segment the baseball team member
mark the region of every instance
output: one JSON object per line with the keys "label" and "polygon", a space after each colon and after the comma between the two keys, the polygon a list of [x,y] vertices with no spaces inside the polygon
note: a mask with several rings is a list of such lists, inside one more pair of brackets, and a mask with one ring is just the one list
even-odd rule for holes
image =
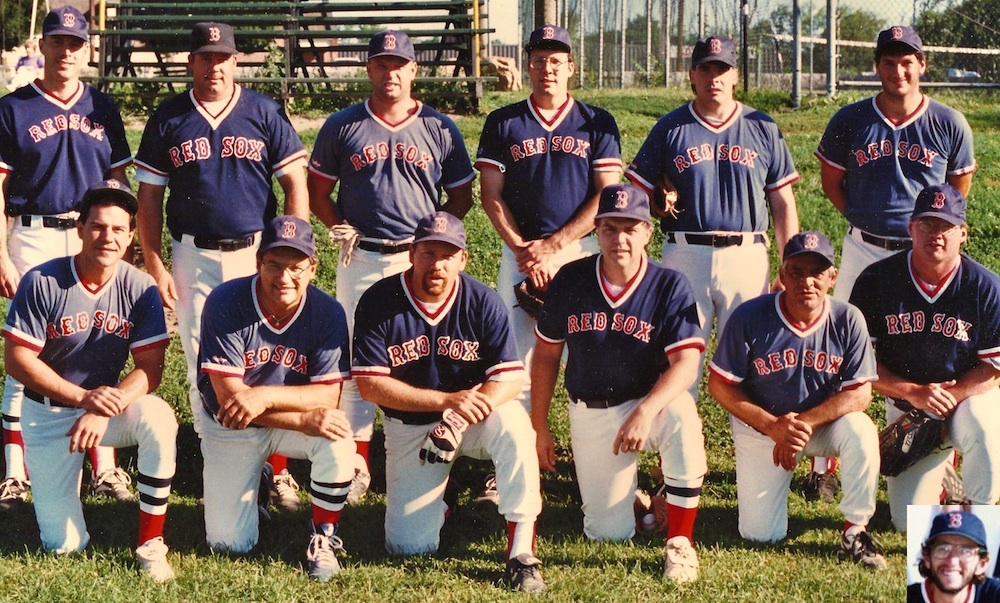
{"label": "baseball team member", "polygon": [[736,309],[719,339],[719,345],[710,365],[709,390],[715,398],[729,413],[735,448],[740,535],[748,540],[772,542],[785,538],[788,522],[787,496],[793,470],[802,455],[835,455],[843,458],[844,494],[840,507],[846,521],[840,544],[840,555],[871,569],[885,569],[887,564],[865,529],[875,511],[879,472],[878,430],[865,412],[871,400],[871,382],[877,380],[876,363],[864,318],[856,308],[827,296],[837,277],[833,248],[828,239],[818,231],[805,231],[794,235],[785,246],[780,272],[783,290],[745,302]]}
{"label": "baseball team member", "polygon": [[[798,229],[798,217],[791,184],[799,179],[783,136],[772,118],[735,100],[734,91],[738,78],[735,48],[732,41],[715,35],[699,40],[694,47],[689,75],[696,99],[662,117],[653,128],[625,175],[648,193],[661,182],[671,182],[679,196],[679,215],[662,219],[660,224],[666,235],[662,255],[663,264],[684,273],[692,284],[701,322],[701,339],[708,341],[715,321],[721,334],[730,315],[738,305],[767,291],[769,275],[767,248],[768,208],[772,216],[775,236],[780,249]],[[696,384],[692,384],[692,397],[697,397]]]}
{"label": "baseball team member", "polygon": [[[138,446],[139,531],[136,558],[142,570],[158,583],[174,578],[162,536],[168,497],[175,468],[177,422],[170,406],[150,393],[160,384],[168,340],[162,304],[151,277],[121,260],[132,242],[137,201],[131,190],[113,178],[94,185],[84,196],[79,207],[78,233],[82,241],[81,251],[73,256],[51,260],[29,271],[21,281],[5,325],[5,368],[24,386],[23,427],[26,459],[34,477],[33,500],[43,548],[58,554],[83,550],[89,541],[79,496],[83,452],[100,444],[113,447]],[[119,380],[130,354],[135,366]]]}
{"label": "baseball team member", "polygon": [[[51,259],[73,255],[81,250],[76,218],[79,201],[92,183],[108,177],[127,183],[125,170],[132,160],[120,114],[112,99],[79,80],[80,71],[89,58],[87,21],[77,9],[66,5],[53,10],[43,19],[41,51],[46,60],[41,78],[0,99],[0,207],[14,222],[9,234],[6,227],[0,229],[0,296],[13,297],[20,277],[33,267]],[[21,506],[28,492],[28,479],[23,458],[20,418],[23,397],[21,385],[8,375],[5,380],[2,407],[3,437],[6,474],[0,485],[0,510]],[[130,476],[115,467],[114,449],[96,448],[92,452],[92,485],[96,491],[120,499],[135,500],[126,487]]]}
{"label": "baseball team member", "polygon": [[698,557],[691,543],[702,483],[707,469],[701,420],[688,390],[697,377],[699,357],[705,346],[690,285],[681,273],[649,263],[644,250],[652,233],[648,196],[638,187],[617,184],[606,187],[600,195],[596,224],[600,255],[577,260],[563,267],[550,285],[536,330],[538,339],[532,364],[532,423],[537,435],[537,452],[541,468],[555,472],[555,450],[547,419],[564,346],[569,350],[565,380],[570,399],[569,417],[574,461],[583,502],[585,536],[595,540],[624,540],[634,536],[633,494],[637,484],[637,462],[639,450],[658,451],[664,475],[668,519],[664,576],[680,584],[698,579]]}
{"label": "baseball team member", "polygon": [[[341,245],[341,264],[336,272],[336,298],[345,308],[351,330],[359,298],[370,286],[381,279],[410,268],[408,253],[418,219],[440,209],[462,218],[472,206],[471,183],[475,176],[461,135],[454,121],[411,97],[411,88],[418,69],[412,40],[402,31],[386,30],[371,36],[368,50],[367,75],[373,86],[370,99],[330,115],[318,134],[308,168],[309,205],[318,218],[331,229],[331,237]],[[346,383],[341,406],[351,421],[357,448],[357,472],[348,501],[357,502],[369,487],[368,448],[373,432],[375,405],[362,399],[353,382]],[[339,181],[336,203],[330,197]],[[448,203],[442,205],[442,190],[447,193]]]}
{"label": "baseball team member", "polygon": [[[949,183],[968,196],[976,164],[973,153],[973,136],[964,116],[957,111],[925,96],[920,90],[919,81],[927,66],[920,36],[910,27],[894,26],[880,32],[875,52],[875,68],[883,89],[875,96],[844,107],[833,116],[815,154],[820,159],[822,184],[826,196],[850,224],[844,239],[839,278],[833,294],[836,299],[847,301],[858,275],[870,264],[911,246],[907,225],[916,196],[928,185]],[[824,463],[816,462],[813,469],[820,474],[827,469]]]}
{"label": "baseball team member", "polygon": [[387,496],[385,523],[386,549],[392,554],[412,555],[436,552],[447,509],[443,499],[453,458],[463,456],[494,461],[500,512],[507,520],[508,534],[506,577],[512,588],[541,593],[545,588],[534,552],[535,522],[541,507],[538,465],[533,449],[533,434],[527,413],[521,405],[507,403],[519,393],[523,369],[509,325],[508,314],[495,291],[462,273],[467,261],[466,235],[460,219],[442,211],[419,220],[409,255],[412,267],[400,275],[389,276],[372,286],[359,301],[355,323],[353,375],[363,396],[379,405],[385,414]]}
{"label": "baseball team member", "polygon": [[350,363],[348,334],[344,312],[336,301],[311,284],[318,264],[312,230],[307,221],[293,216],[281,216],[265,225],[258,251],[257,274],[229,281],[217,287],[208,297],[202,317],[201,373],[198,384],[203,404],[201,442],[204,459],[205,522],[208,544],[214,549],[246,554],[256,544],[258,536],[257,490],[264,461],[272,453],[311,460],[312,534],[307,551],[310,578],[325,582],[341,570],[334,551],[344,548],[336,530],[353,473],[353,446],[350,427],[344,413],[337,409],[342,381],[349,377]]}
{"label": "baseball team member", "polygon": [[[521,358],[527,368],[535,342],[535,319],[516,307],[514,286],[528,277],[537,289],[544,289],[564,263],[596,253],[597,243],[588,235],[593,229],[600,190],[620,179],[622,166],[618,125],[608,112],[577,101],[569,94],[568,85],[575,72],[569,32],[555,25],[545,25],[533,31],[525,48],[532,91],[528,99],[491,112],[482,131],[475,166],[480,171],[482,205],[504,243],[497,287],[510,316]],[[530,380],[524,380],[523,391],[530,409]]]}
{"label": "baseball team member", "polygon": [[[284,214],[308,218],[308,201],[304,173],[305,149],[280,105],[267,97],[237,85],[233,79],[237,52],[232,27],[222,23],[197,23],[192,30],[188,65],[193,77],[192,89],[164,102],[147,123],[136,158],[140,205],[139,233],[147,269],[158,284],[164,305],[176,311],[180,336],[186,359],[195,429],[199,431],[202,417],[196,384],[200,316],[207,295],[220,283],[255,272],[255,254],[263,224],[277,213],[277,201],[271,185],[274,175],[284,192]],[[298,508],[297,486],[284,468],[284,459],[273,459],[280,505],[291,510]],[[168,185],[171,193],[166,203],[166,225],[172,240],[173,276],[165,269],[161,241],[164,219],[164,194]]]}
{"label": "baseball team member", "polygon": [[891,517],[898,531],[906,531],[906,505],[938,503],[942,480],[952,447],[963,454],[963,484],[965,495],[972,504],[995,505],[1000,495],[1000,399],[1000,277],[959,252],[968,235],[965,198],[954,186],[944,184],[927,187],[917,196],[907,230],[914,247],[866,268],[856,282],[850,301],[864,312],[876,351],[879,378],[873,388],[886,396],[886,422],[891,423],[913,407],[946,421],[945,445],[895,477],[887,477]]}
{"label": "baseball team member", "polygon": [[985,576],[990,560],[985,529],[981,520],[971,512],[952,510],[935,516],[928,537],[922,545],[918,568],[920,575],[926,578],[925,582],[912,584],[907,587],[907,603],[991,603],[1000,602],[1000,580]]}

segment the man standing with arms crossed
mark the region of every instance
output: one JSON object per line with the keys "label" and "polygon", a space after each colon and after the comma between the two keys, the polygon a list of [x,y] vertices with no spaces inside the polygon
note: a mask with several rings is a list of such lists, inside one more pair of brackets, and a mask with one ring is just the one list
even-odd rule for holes
{"label": "man standing with arms crossed", "polygon": [[[157,283],[164,305],[176,311],[181,342],[185,353],[195,429],[200,431],[201,405],[196,383],[201,311],[209,292],[224,281],[253,274],[260,230],[277,212],[277,200],[272,189],[272,177],[276,177],[284,192],[284,214],[308,218],[308,202],[304,171],[305,149],[280,105],[264,96],[234,83],[237,51],[232,27],[222,23],[198,23],[192,28],[189,68],[193,77],[192,89],[164,102],[148,122],[136,157],[139,204],[139,231],[146,267]],[[279,505],[290,510],[298,509],[297,486],[282,465],[285,459],[275,458]],[[166,226],[172,239],[173,275],[166,270],[161,243],[164,220],[164,197],[167,186],[172,190],[166,204]]]}
{"label": "man standing with arms crossed", "polygon": [[[875,69],[883,87],[878,95],[841,108],[832,118],[815,154],[820,159],[822,184],[825,195],[850,224],[843,245],[839,276],[833,297],[847,302],[859,274],[871,264],[912,246],[907,226],[916,196],[929,185],[949,183],[967,197],[975,168],[972,133],[963,114],[925,96],[918,85],[927,65],[919,35],[910,27],[894,26],[880,32],[875,51]],[[832,475],[832,469],[825,459],[814,459],[814,469],[808,480],[821,486],[824,481],[836,481],[819,475]],[[823,487],[825,493],[833,492],[828,485]]]}
{"label": "man standing with arms crossed", "polygon": [[[798,230],[798,217],[791,184],[800,179],[782,135],[772,118],[735,100],[734,92],[738,79],[736,52],[732,40],[712,35],[695,43],[689,76],[695,95],[694,101],[667,114],[656,123],[625,175],[649,194],[660,185],[673,185],[679,197],[677,215],[664,217],[660,223],[666,235],[662,255],[663,264],[687,275],[697,300],[702,339],[708,342],[715,322],[720,334],[733,310],[742,302],[757,297],[768,289],[769,272],[767,248],[768,209],[772,217],[776,241],[780,249]],[[692,386],[692,396],[697,397],[697,381]]]}
{"label": "man standing with arms crossed", "polygon": [[[0,99],[0,207],[14,222],[8,238],[6,225],[0,229],[0,296],[13,297],[21,275],[47,260],[76,254],[81,249],[76,220],[78,204],[91,183],[111,177],[127,185],[125,170],[132,160],[120,113],[110,98],[80,81],[79,75],[89,56],[87,21],[76,8],[65,6],[52,10],[44,19],[41,52],[46,59],[41,78]],[[0,484],[0,511],[19,507],[27,497],[29,483],[24,461],[20,422],[23,388],[9,374],[5,381],[2,406],[3,436],[6,476]],[[129,475],[115,466],[114,450],[105,447],[91,449],[93,491],[121,500],[135,500],[126,485],[131,482]]]}
{"label": "man standing with arms crossed", "polygon": [[[418,220],[440,209],[461,219],[472,206],[471,183],[475,176],[461,134],[452,120],[411,97],[412,84],[418,70],[412,40],[402,31],[386,30],[371,36],[366,70],[373,87],[370,99],[333,114],[320,129],[309,165],[308,182],[310,208],[331,230],[331,237],[341,245],[341,259],[336,278],[336,297],[345,310],[352,333],[358,299],[370,286],[382,279],[410,268],[410,246]],[[348,501],[352,503],[361,499],[369,487],[368,448],[373,432],[375,405],[362,399],[353,382],[346,383],[340,405],[351,421],[358,453],[356,477]],[[330,197],[339,181],[336,203]],[[448,204],[442,204],[442,189],[448,194]]]}

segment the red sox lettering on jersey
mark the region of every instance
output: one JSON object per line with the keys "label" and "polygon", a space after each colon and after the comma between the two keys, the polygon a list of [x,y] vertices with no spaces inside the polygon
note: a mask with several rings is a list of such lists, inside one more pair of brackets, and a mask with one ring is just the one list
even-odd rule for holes
{"label": "red sox lettering on jersey", "polygon": [[[634,316],[616,312],[611,316],[610,331],[623,332],[647,344],[651,339],[654,327],[651,323]],[[604,312],[589,312],[578,314],[572,314],[567,317],[567,334],[572,334],[591,331],[606,331],[609,327],[608,315]]]}
{"label": "red sox lettering on jersey", "polygon": [[[222,147],[221,158],[235,157],[241,159],[247,159],[253,161],[264,161],[265,141],[256,139],[251,139],[241,136],[225,136],[222,141]],[[204,136],[193,140],[188,140],[170,148],[168,152],[172,164],[176,168],[190,162],[206,160],[212,158],[212,150],[210,140]]]}
{"label": "red sox lettering on jersey", "polygon": [[133,322],[124,319],[116,313],[108,313],[102,310],[98,310],[91,314],[87,312],[79,312],[74,315],[62,317],[56,321],[48,323],[46,327],[46,339],[57,339],[92,329],[115,335],[123,339],[129,339],[134,326]]}
{"label": "red sox lettering on jersey", "polygon": [[892,141],[887,139],[872,142],[860,149],[850,151],[859,167],[881,158],[896,156],[912,162],[917,162],[926,167],[932,167],[933,161],[940,154],[930,149],[924,148],[917,144],[910,144],[905,141],[899,141],[894,152]]}
{"label": "red sox lettering on jersey", "polygon": [[49,137],[54,136],[63,131],[79,131],[99,141],[104,141],[105,127],[99,123],[93,122],[86,116],[75,113],[61,114],[43,120],[38,124],[28,126],[28,132],[32,140],[37,143]]}
{"label": "red sox lettering on jersey", "polygon": [[[782,351],[769,353],[765,356],[753,358],[752,362],[754,369],[758,375],[768,375],[775,372],[796,367],[800,363],[799,354],[793,349],[787,348]],[[812,368],[819,372],[825,372],[831,374],[838,374],[843,363],[844,357],[825,352],[811,349],[802,350],[801,364],[807,368]]]}
{"label": "red sox lettering on jersey", "polygon": [[[930,333],[939,333],[949,338],[953,338],[960,341],[970,341],[969,332],[974,329],[973,323],[953,316],[948,316],[943,313],[935,313],[932,317],[930,323]],[[928,323],[923,311],[915,311],[885,316],[886,331],[887,335],[896,335],[910,333],[919,333],[924,332]]]}
{"label": "red sox lettering on jersey", "polygon": [[519,143],[510,146],[511,159],[515,162],[531,157],[548,153],[564,153],[588,159],[591,145],[588,140],[567,136],[553,136],[550,143],[547,138],[539,137],[523,140]]}
{"label": "red sox lettering on jersey", "polygon": [[[434,157],[430,152],[420,149],[414,145],[406,145],[402,143],[396,143],[392,148],[391,156],[395,160],[401,160],[411,164],[425,171],[429,170]],[[390,158],[390,147],[388,142],[380,142],[376,144],[363,146],[361,153],[352,154],[350,160],[353,167],[356,172],[368,166]]]}
{"label": "red sox lettering on jersey", "polygon": [[283,366],[301,374],[306,375],[308,371],[308,361],[307,356],[299,352],[296,348],[279,345],[274,347],[266,346],[245,350],[243,354],[245,369],[251,369],[269,362]]}
{"label": "red sox lettering on jersey", "polygon": [[[436,341],[436,356],[457,361],[476,362],[480,360],[479,348],[480,342],[464,340],[447,336],[439,336]],[[429,338],[424,334],[400,344],[388,346],[386,350],[392,368],[398,367],[431,354],[431,347]]]}
{"label": "red sox lettering on jersey", "polygon": [[720,144],[716,146],[706,143],[696,146],[688,147],[683,153],[674,157],[673,163],[679,173],[696,164],[717,159],[721,161],[728,161],[751,168],[755,168],[755,159],[761,155],[758,151],[737,145]]}

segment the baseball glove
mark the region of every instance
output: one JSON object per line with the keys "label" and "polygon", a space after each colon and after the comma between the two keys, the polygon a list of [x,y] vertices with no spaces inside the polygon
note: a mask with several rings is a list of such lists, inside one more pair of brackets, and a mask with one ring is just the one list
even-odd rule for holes
{"label": "baseball glove", "polygon": [[929,454],[943,443],[946,427],[946,421],[931,417],[919,409],[912,409],[881,431],[879,437],[881,464],[881,474],[888,476],[896,476]]}
{"label": "baseball glove", "polygon": [[514,307],[519,307],[530,316],[534,319],[538,320],[543,303],[543,293],[537,289],[529,279],[526,279],[514,286],[514,292],[517,303]]}
{"label": "baseball glove", "polygon": [[650,211],[655,218],[676,218],[682,210],[678,207],[679,203],[679,195],[677,190],[665,174],[660,181],[655,186],[650,199]]}

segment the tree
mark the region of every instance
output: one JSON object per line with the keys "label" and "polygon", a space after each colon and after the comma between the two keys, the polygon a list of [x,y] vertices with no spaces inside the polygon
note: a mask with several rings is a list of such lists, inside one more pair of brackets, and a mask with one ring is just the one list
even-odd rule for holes
{"label": "tree", "polygon": [[15,46],[20,45],[28,35],[28,31],[30,24],[30,15],[31,7],[30,0],[0,0],[0,45],[5,50],[9,50]]}
{"label": "tree", "polygon": [[[1000,46],[1000,35],[995,26],[997,15],[1000,15],[1000,0],[967,0],[954,6],[947,6],[938,11],[926,11],[919,16],[917,28],[925,45],[952,46],[978,48],[995,48]],[[1000,57],[989,55],[955,54],[951,55],[936,53],[929,56],[929,78],[944,79],[944,70],[951,67],[978,72],[984,80],[993,81],[1000,79]]]}

